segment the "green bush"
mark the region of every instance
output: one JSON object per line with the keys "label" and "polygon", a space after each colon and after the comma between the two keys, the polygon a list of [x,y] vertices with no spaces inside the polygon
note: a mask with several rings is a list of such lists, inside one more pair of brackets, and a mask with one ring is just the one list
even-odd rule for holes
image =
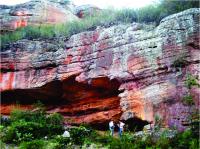
{"label": "green bush", "polygon": [[184,99],[182,100],[184,104],[190,106],[194,104],[193,98],[192,95],[188,95],[182,98]]}
{"label": "green bush", "polygon": [[97,142],[101,144],[106,145],[110,143],[110,141],[111,143],[113,139],[114,138],[108,135],[102,135],[104,136],[99,135],[96,137],[92,139],[94,140],[92,141]]}
{"label": "green bush", "polygon": [[16,109],[12,111],[10,117],[11,122],[16,122],[21,121],[32,122],[45,123],[46,121],[46,113],[44,111],[40,110],[32,112],[33,111],[24,111]]}
{"label": "green bush", "polygon": [[[175,147],[179,149],[198,149],[198,146],[199,142],[198,137],[194,137],[194,136],[191,130],[188,129],[181,133],[179,133],[172,139],[170,143],[171,143],[172,147]],[[192,148],[193,147],[195,148]]]}
{"label": "green bush", "polygon": [[163,132],[160,137],[156,142],[156,146],[162,149],[166,149],[170,148],[170,139],[167,137],[165,132]]}
{"label": "green bush", "polygon": [[91,133],[91,131],[86,129],[85,127],[81,126],[76,128],[72,128],[68,131],[70,132],[70,136],[72,139],[72,141],[74,144],[81,145],[83,144],[85,138],[86,138],[87,136],[88,138]]}
{"label": "green bush", "polygon": [[4,136],[2,137],[4,142],[11,143],[19,143],[25,141],[31,141],[35,139],[40,139],[46,136],[52,136],[60,134],[64,131],[63,126],[63,117],[59,114],[55,113],[48,116],[45,115],[47,114],[43,111],[40,111],[40,110],[32,112],[30,111],[26,111],[14,110],[11,114],[11,122],[10,126],[7,127],[7,130]]}
{"label": "green bush", "polygon": [[123,135],[121,140],[117,139],[111,139],[111,142],[109,144],[109,148],[112,149],[131,149],[135,148],[136,145],[131,141],[133,140],[128,137],[129,136]]}
{"label": "green bush", "polygon": [[14,142],[14,138],[16,138],[16,134],[15,129],[10,126],[8,126],[5,132],[2,136],[2,138],[1,138],[3,142],[10,143]]}
{"label": "green bush", "polygon": [[200,85],[197,80],[198,79],[190,74],[188,74],[186,78],[185,84],[187,88],[191,89],[193,85],[194,86],[200,87]]}
{"label": "green bush", "polygon": [[47,118],[47,123],[53,125],[62,125],[64,121],[64,120],[63,116],[57,113],[52,113],[54,114],[50,114]]}
{"label": "green bush", "polygon": [[57,149],[65,149],[69,146],[70,140],[71,142],[70,138],[60,136],[59,134],[58,136],[56,136],[52,142],[56,143],[55,144],[54,148]]}
{"label": "green bush", "polygon": [[41,135],[44,136],[43,132],[41,128],[41,125],[37,123],[29,122],[19,121],[21,122],[16,122],[14,123],[7,129],[6,136],[3,137],[4,141],[10,143],[19,143],[25,141],[31,141],[35,139],[36,138],[38,138],[38,134],[41,138]]}
{"label": "green bush", "polygon": [[136,11],[133,9],[124,9],[116,11],[115,18],[116,16],[115,20],[123,23],[128,23],[137,22],[138,21],[138,17]]}
{"label": "green bush", "polygon": [[157,115],[155,117],[155,124],[154,129],[155,131],[159,131],[161,128],[163,124],[163,121],[161,117]]}
{"label": "green bush", "polygon": [[198,138],[199,136],[200,121],[200,114],[198,109],[195,109],[191,114],[191,118],[190,116],[191,122],[190,127],[193,135],[194,135],[195,138]]}
{"label": "green bush", "polygon": [[173,63],[173,67],[177,68],[181,68],[185,66],[187,64],[186,57],[185,56],[181,56],[181,57],[176,58]]}
{"label": "green bush", "polygon": [[160,17],[161,10],[158,5],[151,5],[147,6],[137,9],[136,13],[137,11],[138,21],[139,22],[143,22],[147,23],[152,22],[157,22],[157,24],[158,24],[161,18]]}
{"label": "green bush", "polygon": [[189,0],[191,1],[185,0],[174,0],[176,1],[170,0],[160,0],[160,5],[159,5],[162,9],[162,11],[168,14],[168,15],[176,13],[190,8],[199,8],[199,1],[195,0]]}
{"label": "green bush", "polygon": [[6,144],[0,140],[0,148],[2,149],[6,149]]}
{"label": "green bush", "polygon": [[20,144],[19,149],[45,149],[45,141],[41,140],[35,140],[28,142],[24,142]]}

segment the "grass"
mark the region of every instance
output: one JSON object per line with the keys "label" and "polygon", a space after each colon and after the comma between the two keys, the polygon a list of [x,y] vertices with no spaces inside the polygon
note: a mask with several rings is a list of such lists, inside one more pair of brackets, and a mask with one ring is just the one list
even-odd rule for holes
{"label": "grass", "polygon": [[[106,9],[101,11],[93,15],[77,21],[69,22],[65,24],[61,24],[53,25],[45,24],[37,26],[28,26],[24,28],[20,28],[18,29],[14,32],[2,35],[0,35],[1,41],[1,47],[3,47],[7,44],[17,41],[21,39],[28,39],[47,38],[51,38],[63,36],[69,37],[74,34],[82,32],[88,30],[94,29],[98,26],[109,26],[114,24],[123,23],[127,24],[128,23],[134,22],[147,23],[152,22],[156,22],[156,24],[159,24],[160,20],[165,17],[171,14],[179,12],[189,8],[198,7],[197,2],[191,2],[187,1],[179,2],[174,3],[174,2],[168,0],[164,1],[161,0],[161,3],[156,5],[151,5],[138,9],[120,9],[122,10]],[[180,7],[179,6],[181,2],[181,6],[184,4],[184,7]],[[171,9],[166,9],[169,8]]]}
{"label": "grass", "polygon": [[20,28],[18,29],[14,32],[2,35],[0,35],[1,43],[1,48],[4,48],[5,45],[16,41],[22,39],[29,39],[46,38],[50,38],[64,36],[69,37],[74,34],[82,32],[88,30],[94,29],[98,26],[109,26],[114,24],[123,23],[128,24],[126,23],[136,22],[145,23],[154,22],[158,25],[161,19],[171,14],[175,13],[191,8],[199,8],[199,2],[197,1],[180,1],[160,0],[160,2],[155,5],[151,5],[143,7],[139,9],[124,9],[118,10],[110,9],[106,9],[80,20],[66,23],[64,24],[51,25],[49,24],[44,24],[36,26],[28,26],[24,28]]}
{"label": "grass", "polygon": [[89,29],[93,29],[97,27],[98,26],[107,26],[113,23],[119,22],[124,23],[129,23],[135,20],[135,16],[134,18],[132,14],[135,11],[128,9],[121,10],[117,11],[114,11],[110,9],[109,9],[102,11],[92,16],[89,16],[84,19],[70,22],[64,24],[50,25],[50,24],[35,26],[29,26],[22,28],[17,29],[16,31],[11,33],[5,34],[0,36],[1,38],[1,44],[2,46],[11,42],[14,42],[21,39],[27,39],[46,38],[50,38],[62,36],[70,37],[71,35],[85,31]]}

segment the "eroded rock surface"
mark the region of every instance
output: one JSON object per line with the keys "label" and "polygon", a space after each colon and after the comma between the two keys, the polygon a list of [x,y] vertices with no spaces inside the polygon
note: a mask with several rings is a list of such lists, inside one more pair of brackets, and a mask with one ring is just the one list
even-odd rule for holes
{"label": "eroded rock surface", "polygon": [[[39,100],[43,101],[48,107],[48,112],[61,112],[71,124],[88,123],[99,125],[104,124],[112,118],[125,120],[138,119],[148,122],[153,121],[156,114],[163,119],[166,126],[176,126],[181,129],[184,129],[187,116],[189,112],[189,107],[182,104],[182,97],[189,92],[184,83],[187,73],[199,76],[199,59],[200,55],[199,46],[199,19],[200,9],[191,9],[168,17],[162,20],[159,26],[153,28],[147,25],[143,25],[135,23],[124,25],[115,25],[108,28],[99,27],[93,31],[88,31],[73,35],[69,39],[61,38],[57,38],[53,40],[21,40],[11,44],[1,52],[1,74],[0,78],[2,98],[1,113],[8,114],[11,108],[17,101],[22,104],[22,108],[31,108],[31,104]],[[198,99],[200,93],[198,88],[192,88],[192,93],[195,98],[196,107],[200,107]],[[186,62],[182,68],[174,68],[174,63],[178,58],[183,58]]]}
{"label": "eroded rock surface", "polygon": [[78,17],[72,13],[71,6],[72,5],[64,2],[60,2],[48,0],[32,0],[32,1],[21,4],[14,6],[0,6],[0,14],[1,30],[2,32],[11,31],[21,27],[24,27],[28,25],[34,25],[49,24],[64,23],[79,19],[78,18]]}

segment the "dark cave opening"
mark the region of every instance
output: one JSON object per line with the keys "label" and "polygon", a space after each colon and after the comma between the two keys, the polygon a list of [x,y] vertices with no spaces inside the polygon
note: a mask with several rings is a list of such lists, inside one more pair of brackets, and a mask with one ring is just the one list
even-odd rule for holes
{"label": "dark cave opening", "polygon": [[59,101],[57,100],[61,100],[62,92],[62,83],[59,81],[55,81],[48,83],[41,87],[30,89],[22,89],[8,90],[1,93],[1,103],[4,104],[20,104],[24,105],[29,104],[33,104],[39,101],[46,105],[53,104],[57,102]]}
{"label": "dark cave opening", "polygon": [[134,131],[139,131],[143,130],[143,127],[148,124],[149,124],[149,122],[144,120],[140,120],[142,119],[135,117],[133,118],[129,118],[129,119],[125,121],[127,130],[133,131],[136,132]]}
{"label": "dark cave opening", "polygon": [[[119,99],[118,94],[121,92],[117,90],[121,84],[116,80],[109,80],[109,78],[105,77],[96,78],[91,80],[90,84],[86,83],[82,83],[75,81],[75,75],[65,80],[61,81],[60,80],[50,82],[40,87],[29,89],[18,89],[5,91],[1,92],[1,113],[7,115],[9,110],[4,110],[8,107],[2,107],[5,105],[22,105],[27,107],[36,103],[39,101],[44,105],[48,113],[57,112],[61,114],[66,117],[71,117],[73,120],[73,124],[81,124],[82,122],[91,123],[98,123],[107,121],[112,117],[116,117],[116,119],[120,117],[119,113],[122,111],[119,107]],[[106,117],[105,114],[110,112],[112,113],[110,116]],[[87,120],[88,116],[91,119]],[[117,111],[117,113],[114,112]]]}
{"label": "dark cave opening", "polygon": [[[125,123],[125,128],[124,126],[125,131],[130,131],[134,132],[141,131],[143,130],[144,126],[150,124],[148,121],[142,120],[140,118],[134,117],[135,118],[130,118],[127,120],[122,120],[123,123]],[[90,124],[91,127],[98,130],[109,130],[109,121],[107,121],[103,123],[96,123]],[[119,120],[118,118],[117,121],[114,121],[115,128],[114,129],[116,133],[119,129],[117,124],[119,123],[118,119]]]}
{"label": "dark cave opening", "polygon": [[[1,101],[2,105],[11,105],[16,104],[25,105],[32,105],[39,101],[44,104],[46,108],[48,113],[57,112],[61,114],[66,117],[73,119],[73,122],[66,122],[74,125],[78,125],[84,123],[88,124],[95,129],[102,130],[108,130],[108,124],[111,119],[118,121],[122,113],[120,106],[120,101],[118,95],[121,91],[117,91],[121,83],[116,80],[109,80],[109,78],[105,77],[96,78],[91,80],[90,84],[84,83],[80,83],[75,80],[75,75],[63,81],[53,81],[42,86],[37,88],[29,89],[20,89],[5,91],[1,93]],[[133,119],[129,119],[125,121],[130,131],[136,130],[140,130],[148,123],[139,119],[135,118]],[[3,109],[0,113],[4,114]]]}
{"label": "dark cave opening", "polygon": [[47,105],[56,104],[56,105],[72,103],[76,102],[78,100],[85,100],[89,98],[108,98],[114,96],[118,96],[119,93],[118,88],[120,84],[117,80],[111,80],[111,82],[108,78],[104,77],[91,80],[91,84],[84,83],[80,83],[76,81],[75,82],[75,77],[71,77],[72,78],[70,78],[63,81],[56,80],[58,81],[53,81],[44,85],[43,86],[31,89],[21,89],[9,90],[1,92],[1,103],[4,104],[15,104],[16,102],[20,104],[32,104],[36,102],[36,101],[40,101],[44,104]]}

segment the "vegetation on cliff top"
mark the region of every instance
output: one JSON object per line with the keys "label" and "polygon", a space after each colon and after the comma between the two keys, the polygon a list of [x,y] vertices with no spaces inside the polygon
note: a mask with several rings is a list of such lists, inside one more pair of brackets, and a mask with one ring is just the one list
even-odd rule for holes
{"label": "vegetation on cliff top", "polygon": [[176,13],[182,11],[186,9],[199,7],[199,2],[197,1],[180,1],[162,0],[156,5],[152,5],[148,6],[138,9],[133,9],[111,10],[103,10],[97,13],[92,16],[89,16],[83,19],[78,21],[74,21],[66,24],[51,25],[29,26],[28,26],[24,28],[20,28],[18,29],[14,32],[2,35],[0,35],[1,41],[1,47],[11,42],[14,42],[21,39],[27,39],[46,38],[50,38],[62,36],[70,37],[71,35],[84,31],[96,28],[98,26],[109,26],[114,24],[123,23],[129,23],[133,22],[148,23],[153,22],[157,24],[159,23],[161,19],[171,14]]}

